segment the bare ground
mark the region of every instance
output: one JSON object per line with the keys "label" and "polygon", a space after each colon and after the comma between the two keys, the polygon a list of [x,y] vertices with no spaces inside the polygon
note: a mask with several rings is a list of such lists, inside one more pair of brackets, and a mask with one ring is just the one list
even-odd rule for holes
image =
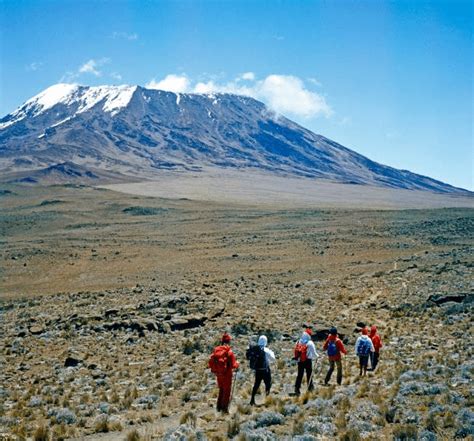
{"label": "bare ground", "polygon": [[[1,241],[0,308],[1,361],[0,384],[0,432],[9,439],[24,439],[38,433],[39,427],[52,439],[124,439],[136,429],[138,439],[170,439],[180,433],[187,438],[286,439],[303,435],[307,439],[412,439],[430,436],[442,439],[471,436],[474,430],[472,407],[472,303],[474,210],[466,208],[427,210],[368,210],[263,206],[178,200],[121,194],[109,190],[70,186],[32,187],[11,186],[2,188],[0,222]],[[322,353],[315,393],[296,398],[289,396],[296,375],[290,352],[305,323],[322,332],[334,323],[344,335],[350,354],[344,362],[345,375],[342,387],[320,386],[327,364]],[[242,363],[230,417],[215,413],[215,382],[206,365],[210,351],[224,330],[232,332],[236,354]],[[253,379],[243,355],[249,339],[266,332],[278,357],[271,397],[253,410],[247,406]],[[359,379],[353,348],[358,321],[378,325],[385,344],[379,370],[366,380]],[[320,354],[323,341],[316,342]]]}

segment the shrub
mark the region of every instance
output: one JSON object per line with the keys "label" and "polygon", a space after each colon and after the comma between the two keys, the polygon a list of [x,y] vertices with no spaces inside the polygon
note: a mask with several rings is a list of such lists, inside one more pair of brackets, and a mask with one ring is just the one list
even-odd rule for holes
{"label": "shrub", "polygon": [[410,424],[397,424],[393,429],[392,433],[395,441],[417,441],[417,426]]}
{"label": "shrub", "polygon": [[195,428],[196,426],[197,418],[194,412],[189,411],[181,415],[180,420],[180,425],[184,425],[188,424],[191,428]]}
{"label": "shrub", "polygon": [[256,421],[256,426],[257,428],[262,427],[264,427],[272,425],[279,425],[284,423],[284,416],[281,414],[276,412],[266,411],[267,412],[263,412],[257,416]]}
{"label": "shrub", "polygon": [[354,428],[344,431],[339,438],[340,441],[357,441],[361,440],[361,437],[358,430]]}
{"label": "shrub", "polygon": [[42,424],[38,426],[33,435],[33,440],[36,441],[48,441],[50,438],[50,434],[49,429],[46,425]]}
{"label": "shrub", "polygon": [[139,433],[136,429],[134,429],[128,433],[126,437],[126,441],[140,441],[141,439],[141,437]]}
{"label": "shrub", "polygon": [[229,438],[232,438],[239,434],[240,430],[240,420],[239,413],[235,413],[232,419],[228,422],[227,429],[227,434]]}

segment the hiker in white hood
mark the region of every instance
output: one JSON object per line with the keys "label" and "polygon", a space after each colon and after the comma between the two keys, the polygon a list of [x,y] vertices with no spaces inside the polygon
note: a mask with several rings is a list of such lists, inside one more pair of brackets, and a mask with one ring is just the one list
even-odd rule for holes
{"label": "hiker in white hood", "polygon": [[297,343],[294,350],[294,358],[298,363],[298,371],[295,386],[295,395],[300,395],[300,390],[304,374],[306,372],[308,387],[308,391],[314,390],[313,379],[313,360],[316,360],[319,356],[316,351],[315,346],[311,338],[312,333],[311,329],[307,328]]}
{"label": "hiker in white hood", "polygon": [[365,327],[361,329],[361,336],[356,340],[355,350],[356,354],[359,358],[360,376],[366,376],[367,372],[368,362],[370,354],[374,352],[374,346],[372,341],[368,335],[368,329]]}
{"label": "hiker in white hood", "polygon": [[264,382],[266,395],[270,393],[271,386],[272,382],[270,364],[276,360],[274,352],[267,347],[268,340],[265,335],[261,335],[258,340],[258,345],[249,347],[247,354],[247,358],[250,362],[250,366],[255,372],[255,380],[251,398],[250,405],[255,405],[255,397],[262,381]]}

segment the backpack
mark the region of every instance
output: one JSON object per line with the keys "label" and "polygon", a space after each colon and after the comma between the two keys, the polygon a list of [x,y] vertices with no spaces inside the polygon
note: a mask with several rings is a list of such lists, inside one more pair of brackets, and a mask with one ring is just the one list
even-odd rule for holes
{"label": "backpack", "polygon": [[371,347],[370,344],[370,340],[368,339],[361,339],[359,342],[357,349],[357,355],[360,356],[367,356],[370,352]]}
{"label": "backpack", "polygon": [[224,375],[227,371],[229,367],[229,355],[228,353],[230,348],[225,346],[217,346],[214,350],[210,357],[209,364],[212,373],[216,375]]}
{"label": "backpack", "polygon": [[327,348],[327,355],[330,356],[337,356],[339,352],[339,350],[336,343],[336,340],[329,340]]}
{"label": "backpack", "polygon": [[246,356],[247,360],[249,360],[249,365],[252,370],[264,370],[268,368],[267,357],[264,349],[258,345],[253,345],[255,346],[251,346],[247,349]]}
{"label": "backpack", "polygon": [[294,358],[298,360],[299,362],[303,362],[307,360],[308,359],[307,354],[307,345],[300,342],[298,342],[295,347],[294,354]]}

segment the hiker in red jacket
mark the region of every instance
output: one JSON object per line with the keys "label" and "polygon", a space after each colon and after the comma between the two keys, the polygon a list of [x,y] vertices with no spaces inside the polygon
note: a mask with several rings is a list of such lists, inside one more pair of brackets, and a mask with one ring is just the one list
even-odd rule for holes
{"label": "hiker in red jacket", "polygon": [[228,414],[229,403],[230,404],[232,384],[232,374],[234,369],[238,369],[239,365],[233,352],[230,347],[231,336],[225,332],[221,340],[222,344],[215,348],[209,360],[209,367],[214,374],[216,375],[219,392],[217,404],[217,410]]}
{"label": "hiker in red jacket", "polygon": [[326,340],[323,346],[323,350],[327,351],[328,356],[329,360],[330,366],[325,379],[325,386],[329,383],[331,377],[335,366],[337,366],[337,382],[340,386],[342,382],[342,372],[341,353],[345,354],[347,353],[342,341],[338,337],[336,328],[332,327],[329,332],[329,335]]}
{"label": "hiker in red jacket", "polygon": [[380,335],[377,332],[377,328],[374,324],[370,329],[370,333],[369,336],[373,344],[374,348],[374,352],[372,352],[370,356],[371,362],[371,366],[370,370],[373,371],[375,370],[379,360],[379,354],[380,350],[382,347],[382,343]]}

